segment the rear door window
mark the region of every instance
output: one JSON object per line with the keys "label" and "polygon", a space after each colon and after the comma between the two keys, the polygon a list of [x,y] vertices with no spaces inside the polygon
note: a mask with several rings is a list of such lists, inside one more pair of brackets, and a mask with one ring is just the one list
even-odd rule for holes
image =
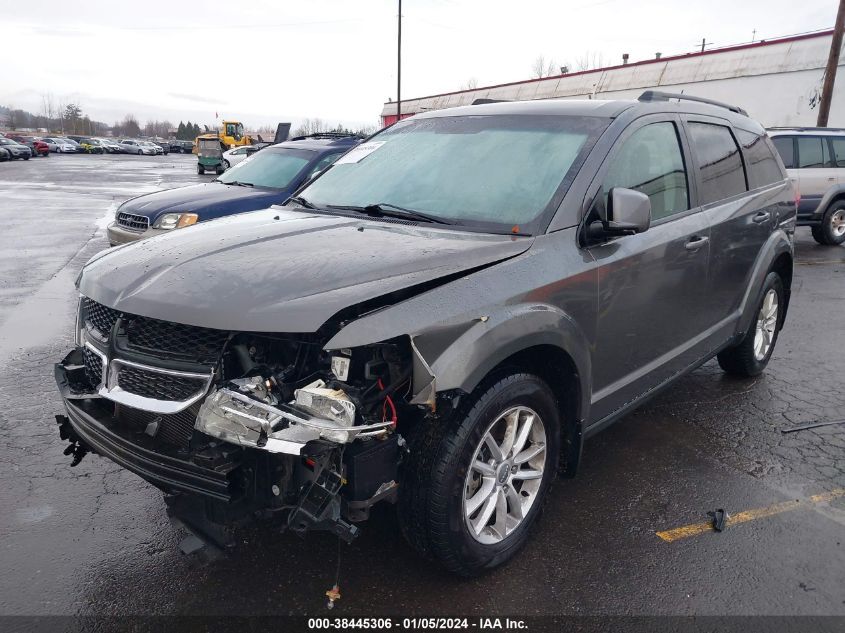
{"label": "rear door window", "polygon": [[722,125],[698,122],[689,122],[689,128],[693,147],[699,161],[700,204],[704,205],[731,197],[747,190],[747,182],[739,148],[729,128]]}
{"label": "rear door window", "polygon": [[612,159],[602,187],[606,199],[613,187],[629,188],[647,194],[651,202],[653,220],[658,220],[689,209],[687,178],[683,157],[675,125],[669,121],[649,124],[637,130],[625,141],[617,154]]}
{"label": "rear door window", "polygon": [[794,137],[790,136],[779,136],[772,139],[776,150],[777,150],[785,167],[788,169],[795,167],[794,153]]}
{"label": "rear door window", "polygon": [[739,141],[743,148],[749,179],[749,186],[754,187],[760,187],[784,180],[785,176],[782,172],[771,150],[764,137],[741,129],[735,129]]}
{"label": "rear door window", "polygon": [[839,168],[845,168],[845,137],[833,137],[830,139],[833,153],[833,161],[835,166]]}
{"label": "rear door window", "polygon": [[798,164],[799,168],[823,168],[831,166],[830,156],[826,141],[821,137],[800,136],[797,141],[798,149]]}

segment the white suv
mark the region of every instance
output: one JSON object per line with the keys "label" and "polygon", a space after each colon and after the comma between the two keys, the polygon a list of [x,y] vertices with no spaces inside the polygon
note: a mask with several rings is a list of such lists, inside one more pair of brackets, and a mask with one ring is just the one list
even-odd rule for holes
{"label": "white suv", "polygon": [[770,128],[768,132],[800,197],[798,212],[798,225],[810,226],[815,240],[822,245],[837,245],[845,242],[845,128]]}

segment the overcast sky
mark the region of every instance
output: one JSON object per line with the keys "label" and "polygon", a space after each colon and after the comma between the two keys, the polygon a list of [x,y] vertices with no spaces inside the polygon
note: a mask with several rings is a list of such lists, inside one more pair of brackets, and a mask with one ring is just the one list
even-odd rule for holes
{"label": "overcast sky", "polygon": [[[115,0],[0,0],[4,26],[0,59],[0,104],[39,112],[46,92],[63,102],[76,101],[90,117],[111,123],[132,112],[142,123],[147,119],[194,120],[213,124],[215,112],[255,126],[316,116],[332,124],[376,124],[384,101],[396,96],[396,0],[258,0],[220,1],[146,0],[140,3]],[[403,98],[457,90],[473,77],[480,86],[529,78],[533,61],[540,55],[571,65],[586,53],[601,54],[607,64],[619,63],[623,53],[630,53],[631,61],[691,51],[703,36],[716,47],[750,41],[755,30],[757,40],[831,27],[836,15],[836,0],[708,0],[640,2],[629,0],[403,0]]]}

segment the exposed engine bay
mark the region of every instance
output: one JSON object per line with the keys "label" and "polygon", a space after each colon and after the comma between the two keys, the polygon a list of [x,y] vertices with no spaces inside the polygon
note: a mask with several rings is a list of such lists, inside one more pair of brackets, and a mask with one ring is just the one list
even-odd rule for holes
{"label": "exposed engine bay", "polygon": [[400,432],[424,416],[425,408],[412,402],[412,344],[407,337],[353,349],[326,351],[321,333],[297,334],[229,333],[128,315],[82,297],[77,330],[78,347],[57,366],[56,373],[69,416],[58,416],[62,436],[70,442],[67,452],[77,464],[87,452],[102,453],[164,490],[171,516],[217,545],[225,545],[232,527],[258,515],[278,520],[281,526],[302,533],[312,529],[330,530],[348,542],[359,533],[354,523],[366,519],[375,502],[395,502],[404,443]]}

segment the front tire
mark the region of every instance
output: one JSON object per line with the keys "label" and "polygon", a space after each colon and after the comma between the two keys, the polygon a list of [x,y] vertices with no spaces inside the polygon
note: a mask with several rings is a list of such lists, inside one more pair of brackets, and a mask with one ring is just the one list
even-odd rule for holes
{"label": "front tire", "polygon": [[770,272],[766,278],[755,314],[756,318],[740,343],[719,353],[717,357],[720,366],[727,374],[743,377],[753,377],[762,373],[771,358],[783,320],[785,305],[785,295],[782,280],[776,272]]}
{"label": "front tire", "polygon": [[511,373],[488,379],[450,415],[423,421],[417,431],[410,435],[410,456],[404,467],[398,507],[401,529],[408,542],[421,554],[437,561],[449,570],[462,576],[474,576],[503,564],[515,555],[525,543],[540,512],[550,485],[556,474],[559,454],[560,422],[555,396],[539,377],[525,373]]}
{"label": "front tire", "polygon": [[200,175],[204,175],[205,171],[204,167],[202,165],[198,164],[197,167],[197,173]]}

